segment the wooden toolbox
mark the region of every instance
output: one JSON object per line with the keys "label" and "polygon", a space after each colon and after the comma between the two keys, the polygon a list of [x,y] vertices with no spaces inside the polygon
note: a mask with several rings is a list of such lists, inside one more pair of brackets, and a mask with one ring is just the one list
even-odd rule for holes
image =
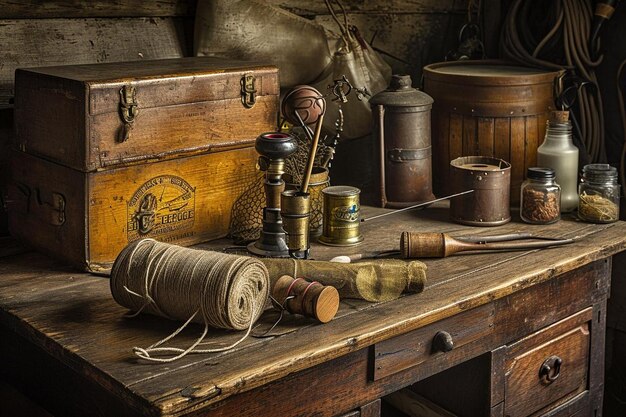
{"label": "wooden toolbox", "polygon": [[127,63],[84,65],[18,70],[16,74],[16,150],[12,156],[11,167],[13,182],[9,190],[9,227],[12,234],[39,249],[91,271],[108,269],[121,249],[129,242],[145,236],[186,246],[227,235],[233,203],[254,182],[257,155],[252,145],[260,133],[275,130],[279,103],[278,73],[276,68],[204,57]]}

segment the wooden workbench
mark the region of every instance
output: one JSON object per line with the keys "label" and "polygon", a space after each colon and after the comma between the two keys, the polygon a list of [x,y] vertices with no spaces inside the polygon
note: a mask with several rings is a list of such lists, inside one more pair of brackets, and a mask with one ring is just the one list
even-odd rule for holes
{"label": "wooden workbench", "polygon": [[[112,300],[107,278],[76,272],[34,251],[0,259],[0,347],[2,376],[57,415],[136,415],[285,416],[379,415],[380,397],[413,384],[413,389],[459,415],[521,416],[539,412],[551,415],[593,415],[593,409],[601,413],[606,299],[609,294],[612,256],[626,249],[626,222],[598,226],[567,219],[551,226],[530,226],[515,221],[496,228],[475,228],[450,224],[445,208],[432,208],[363,224],[365,243],[345,251],[314,246],[312,255],[319,260],[343,253],[396,247],[401,230],[446,231],[456,236],[466,234],[495,234],[528,231],[548,236],[581,237],[575,244],[552,249],[454,256],[446,259],[426,260],[428,281],[424,293],[407,295],[392,302],[373,304],[357,300],[343,300],[337,318],[323,326],[300,316],[290,316],[266,338],[250,338],[228,353],[190,355],[172,364],[145,363],[132,356],[132,346],[145,347],[169,334],[178,324],[157,317],[123,318],[126,311]],[[433,351],[432,338],[440,331],[450,333],[454,348],[447,352]],[[555,377],[554,355],[562,359],[559,376],[553,383],[538,374],[545,360],[552,366],[549,376]],[[214,330],[208,340],[218,345],[236,340],[241,334]],[[194,326],[174,342],[187,347],[202,330]],[[258,331],[268,328],[277,315],[266,311]]]}

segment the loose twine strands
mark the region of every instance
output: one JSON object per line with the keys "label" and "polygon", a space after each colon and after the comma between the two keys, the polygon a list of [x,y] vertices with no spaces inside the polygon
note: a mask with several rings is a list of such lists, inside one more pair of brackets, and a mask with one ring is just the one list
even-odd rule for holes
{"label": "loose twine strands", "polygon": [[[250,334],[253,325],[261,314],[269,295],[269,284],[268,271],[261,261],[250,257],[232,255],[216,252],[196,250],[158,242],[152,239],[143,239],[130,244],[118,256],[112,268],[110,284],[113,297],[118,303],[134,312],[131,317],[143,312],[185,322],[182,326],[165,338],[146,348],[134,347],[133,351],[140,358],[154,362],[172,362],[190,353],[202,353],[221,352],[234,348]],[[209,327],[237,330],[248,329],[241,338],[229,346],[210,349],[195,349],[203,343]],[[185,349],[161,346],[179,334],[192,321],[205,325],[203,333],[192,345]],[[175,355],[160,359],[152,355]]]}

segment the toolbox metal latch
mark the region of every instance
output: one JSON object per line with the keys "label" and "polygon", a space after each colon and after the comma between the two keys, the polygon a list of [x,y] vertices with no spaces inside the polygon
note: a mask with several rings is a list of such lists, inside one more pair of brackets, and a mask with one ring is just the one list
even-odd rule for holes
{"label": "toolbox metal latch", "polygon": [[247,108],[251,108],[255,105],[256,101],[256,95],[257,91],[255,86],[256,78],[251,74],[247,74],[242,77],[240,81],[241,87],[241,96],[242,104]]}
{"label": "toolbox metal latch", "polygon": [[119,91],[120,97],[120,101],[119,108],[120,114],[123,124],[121,131],[118,137],[118,142],[125,142],[129,138],[132,127],[139,110],[136,98],[136,88],[130,85],[126,85]]}
{"label": "toolbox metal latch", "polygon": [[66,200],[64,196],[57,192],[45,192],[38,188],[32,189],[24,183],[18,183],[17,188],[25,197],[24,202],[26,203],[23,209],[32,216],[39,219],[45,223],[55,226],[60,226],[64,224],[66,220]]}

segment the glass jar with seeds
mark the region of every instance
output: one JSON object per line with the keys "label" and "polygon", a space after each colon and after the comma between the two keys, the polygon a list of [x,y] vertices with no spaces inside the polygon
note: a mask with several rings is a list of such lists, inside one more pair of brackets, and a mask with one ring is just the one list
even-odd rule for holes
{"label": "glass jar with seeds", "polygon": [[561,187],[555,181],[555,171],[550,168],[533,167],[527,169],[527,178],[523,183],[521,187],[520,206],[520,213],[521,219],[525,222],[533,224],[547,224],[557,222],[560,218],[560,211]]}

